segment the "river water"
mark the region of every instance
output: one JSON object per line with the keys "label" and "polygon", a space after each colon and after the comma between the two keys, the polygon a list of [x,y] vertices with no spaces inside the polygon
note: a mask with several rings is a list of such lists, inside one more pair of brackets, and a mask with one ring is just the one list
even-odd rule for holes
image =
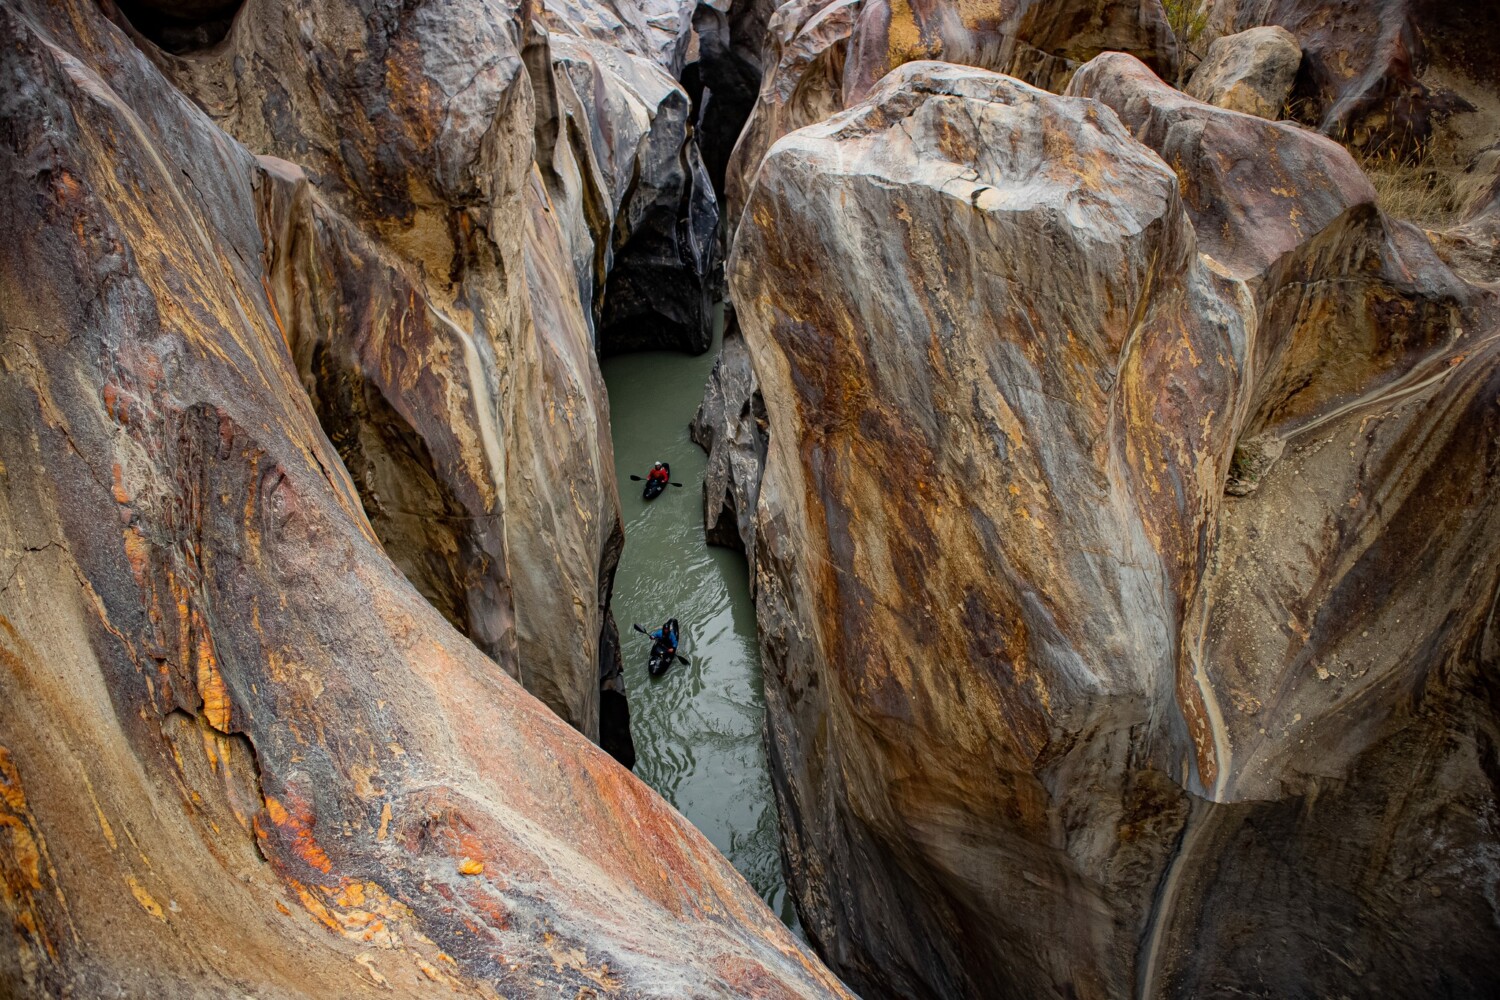
{"label": "river water", "polygon": [[[625,545],[615,579],[612,605],[621,636],[637,759],[635,771],[711,840],[790,927],[798,925],[781,875],[776,812],[763,742],[764,704],[754,609],[748,591],[746,561],[739,552],[705,545],[702,480],[706,457],[687,432],[718,349],[717,336],[713,349],[699,357],[661,351],[607,357],[601,365],[608,389],[615,458],[625,524]],[[630,629],[633,622],[653,629],[671,616],[680,619],[679,649],[692,665],[677,664],[658,679],[647,675],[649,640]],[[674,486],[649,504],[641,498],[642,483],[629,481],[630,474],[644,476],[655,459],[670,463]]]}

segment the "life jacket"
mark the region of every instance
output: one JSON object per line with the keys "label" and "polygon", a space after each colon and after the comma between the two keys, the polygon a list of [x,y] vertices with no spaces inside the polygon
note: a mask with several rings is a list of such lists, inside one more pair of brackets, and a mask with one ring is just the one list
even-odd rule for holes
{"label": "life jacket", "polygon": [[652,468],[648,474],[648,479],[652,481],[666,481],[669,477],[668,471],[664,468]]}

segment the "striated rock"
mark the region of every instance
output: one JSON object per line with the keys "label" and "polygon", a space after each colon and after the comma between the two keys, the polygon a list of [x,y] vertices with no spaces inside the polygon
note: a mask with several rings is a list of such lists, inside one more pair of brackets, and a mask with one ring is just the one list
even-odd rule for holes
{"label": "striated rock", "polygon": [[551,28],[601,43],[610,51],[644,59],[660,67],[673,81],[681,74],[689,46],[695,4],[679,0],[543,0],[542,14]]}
{"label": "striated rock", "polygon": [[737,225],[761,159],[778,138],[798,128],[823,120],[843,108],[843,78],[849,43],[864,0],[790,0],[778,8],[767,26],[764,69],[759,95],[728,162],[723,213],[729,228]]}
{"label": "striated rock", "polygon": [[748,352],[732,311],[727,318],[721,350],[709,377],[703,400],[690,426],[691,438],[709,453],[704,478],[705,524],[708,543],[742,550],[752,562],[750,569],[753,584],[755,513],[767,445],[765,407],[758,388]]}
{"label": "striated rock", "polygon": [[[598,342],[632,341],[595,330],[610,289],[608,326],[670,314],[680,325],[651,327],[656,336],[706,349],[714,212],[693,169],[686,94],[655,60],[662,40],[638,22],[608,34],[596,23],[549,12],[553,35],[527,12],[472,1],[396,12],[363,1],[329,0],[293,6],[248,0],[223,46],[177,58],[144,46],[174,81],[225,129],[256,152],[292,161],[305,169],[320,198],[352,226],[321,222],[274,252],[302,257],[274,268],[276,301],[305,384],[386,550],[447,619],[581,731],[599,737],[600,675],[617,674],[606,601],[621,539],[602,385],[591,357]],[[595,316],[559,305],[582,300]],[[280,67],[307,65],[312,71],[288,75]],[[546,190],[532,183],[533,159]],[[289,225],[273,211],[268,226]],[[576,293],[556,281],[569,274]]]}
{"label": "striated rock", "polygon": [[[317,190],[290,173],[263,189],[274,301],[301,378],[386,550],[428,600],[513,676],[523,679],[570,723],[597,738],[602,604],[617,553],[618,516],[606,423],[594,418],[601,393],[588,328],[544,303],[538,315],[555,326],[537,330],[527,269],[537,265],[537,238],[525,226],[533,166],[531,86],[521,55],[520,21],[499,19],[481,3],[371,13],[337,0],[293,7],[248,0],[225,44],[212,52],[177,59],[153,53],[170,75],[225,129],[256,152],[296,162]],[[517,615],[561,599],[569,605],[561,621],[539,615],[518,627]],[[518,451],[549,466],[512,477],[508,468]],[[506,536],[525,538],[532,549],[512,559]],[[558,400],[571,400],[572,421],[548,416]],[[307,74],[284,74],[279,66],[313,66]],[[541,371],[559,351],[573,359]],[[574,557],[554,568],[550,559],[562,551]],[[594,509],[586,519],[571,513],[580,504]]]}
{"label": "striated rock", "polygon": [[1343,147],[1290,124],[1263,122],[1207,108],[1183,97],[1129,55],[1109,54],[1092,61],[1073,78],[1068,94],[1096,98],[1115,110],[1132,134],[1176,168],[1185,206],[1199,236],[1199,248],[1230,274],[1247,280],[1258,297],[1257,369],[1260,373],[1239,445],[1255,452],[1254,438],[1270,425],[1338,408],[1406,379],[1414,368],[1453,351],[1457,339],[1479,322],[1473,314],[1488,299],[1457,278],[1413,227],[1386,221],[1374,209],[1374,190]]}
{"label": "striated rock", "polygon": [[1181,196],[1194,224],[1200,249],[1239,278],[1260,276],[1279,259],[1355,207],[1374,205],[1375,191],[1354,160],[1336,143],[1290,123],[1255,121],[1208,106],[1170,87],[1140,62],[1124,54],[1106,54],[1086,65],[1069,84],[1068,95],[1096,99],[1116,112],[1134,138],[1150,147],[1178,171]]}
{"label": "striated rock", "polygon": [[[508,395],[504,462],[484,466],[499,487],[588,454],[604,414],[589,410],[590,356],[568,256],[529,158],[510,175],[502,152],[528,153],[504,131],[517,121],[530,136],[526,83],[441,101],[449,131],[414,162],[455,168],[405,176],[415,200],[386,214],[345,214],[379,193],[330,178],[326,201],[291,166],[256,157],[216,128],[90,2],[0,4],[0,134],[8,182],[0,194],[11,237],[0,250],[0,892],[0,992],[7,996],[340,997],[387,996],[847,996],[800,945],[705,840],[659,798],[518,687],[423,598],[386,554],[319,413],[344,404],[375,482],[416,455],[415,409],[383,426],[363,417],[437,398],[461,413],[477,406],[443,358],[465,342],[509,348],[494,369]],[[590,536],[541,535],[512,507],[500,509],[508,559]],[[578,482],[573,516],[610,545],[612,501]],[[412,266],[453,252],[446,239],[472,248],[463,282]],[[410,137],[378,114],[369,123],[386,170]],[[513,311],[519,326],[458,326],[481,306]],[[568,424],[576,451],[552,459],[542,454],[554,424]],[[303,380],[328,372],[342,396],[309,397]],[[514,248],[513,267],[487,277],[476,260]],[[532,411],[527,380],[545,382],[553,407]],[[592,581],[575,614],[600,626]],[[362,146],[349,136],[345,161],[307,157],[329,176]],[[524,614],[527,567],[508,576]],[[425,87],[406,79],[396,92],[420,97]],[[427,239],[434,257],[403,256]],[[510,183],[510,201],[481,199]],[[461,121],[486,106],[496,118]]]}
{"label": "striated rock", "polygon": [[550,13],[551,49],[557,72],[537,89],[553,91],[559,123],[540,145],[554,147],[551,159],[557,172],[582,171],[593,190],[579,200],[606,217],[579,220],[577,244],[595,248],[591,276],[581,279],[586,294],[593,294],[599,325],[599,346],[604,353],[665,347],[701,354],[712,342],[713,291],[719,267],[717,203],[694,137],[690,96],[659,63],[601,42],[586,21],[582,26],[556,13]]}
{"label": "striated rock", "polygon": [[1302,54],[1295,37],[1285,29],[1275,25],[1256,28],[1215,39],[1209,47],[1203,62],[1196,68],[1186,92],[1196,98],[1223,108],[1274,120],[1280,117],[1294,85]]}
{"label": "striated rock", "polygon": [[791,886],[808,933],[834,968],[868,996],[1488,995],[1500,987],[1494,940],[1497,707],[1495,637],[1487,623],[1500,598],[1500,327],[1493,293],[1455,278],[1415,228],[1384,220],[1347,152],[1315,135],[1183,98],[1127,56],[1103,56],[1074,77],[1075,97],[1056,97],[992,73],[931,62],[903,65],[849,111],[781,138],[761,165],[734,244],[729,283],[770,427],[753,535],[773,766]]}
{"label": "striated rock", "polygon": [[1060,90],[1079,64],[1106,50],[1130,51],[1166,72],[1176,56],[1169,29],[1157,2],[1104,3],[1097,0],[1069,0],[1057,3],[1003,3],[994,8],[931,0],[913,4],[892,4],[885,0],[792,0],[778,8],[767,29],[766,69],[757,103],[729,162],[724,217],[736,225],[759,164],[775,140],[793,130],[817,122],[861,99],[887,72],[908,61],[937,58],[1009,73],[1038,85]]}

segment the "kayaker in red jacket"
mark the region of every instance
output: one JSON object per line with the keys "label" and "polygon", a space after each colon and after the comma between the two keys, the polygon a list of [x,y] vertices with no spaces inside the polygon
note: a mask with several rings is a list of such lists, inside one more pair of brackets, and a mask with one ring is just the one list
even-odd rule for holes
{"label": "kayaker in red jacket", "polygon": [[669,478],[669,473],[662,463],[658,461],[654,464],[647,477],[648,482],[658,482],[665,484]]}

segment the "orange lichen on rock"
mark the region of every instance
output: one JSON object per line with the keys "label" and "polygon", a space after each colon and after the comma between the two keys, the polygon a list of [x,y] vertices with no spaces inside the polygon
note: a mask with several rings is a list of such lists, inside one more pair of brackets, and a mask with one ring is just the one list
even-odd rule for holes
{"label": "orange lichen on rock", "polygon": [[[317,841],[313,832],[310,812],[305,808],[300,812],[292,812],[277,798],[266,795],[264,812],[256,815],[255,822],[256,834],[263,839],[274,835],[284,842],[299,859],[312,868],[325,873],[332,872],[332,862]],[[268,818],[275,832],[268,831],[261,825],[261,816]]]}

